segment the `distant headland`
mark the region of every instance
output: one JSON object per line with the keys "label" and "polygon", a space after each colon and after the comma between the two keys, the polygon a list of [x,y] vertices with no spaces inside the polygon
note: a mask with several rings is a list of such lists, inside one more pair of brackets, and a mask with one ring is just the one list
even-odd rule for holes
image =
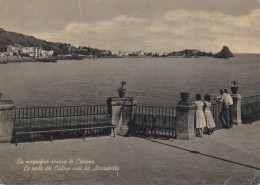
{"label": "distant headland", "polygon": [[222,50],[218,53],[214,55],[212,52],[203,52],[196,49],[186,49],[181,51],[163,52],[145,52],[141,50],[132,52],[119,51],[101,50],[103,49],[92,48],[88,46],[82,46],[76,47],[70,44],[57,42],[49,42],[45,40],[38,39],[32,36],[29,36],[14,32],[5,31],[4,29],[0,28],[0,63],[17,62],[55,62],[55,60],[79,60],[85,58],[112,58],[135,57],[172,57],[189,58],[208,57],[225,58],[234,57],[234,56],[227,46],[224,46]]}

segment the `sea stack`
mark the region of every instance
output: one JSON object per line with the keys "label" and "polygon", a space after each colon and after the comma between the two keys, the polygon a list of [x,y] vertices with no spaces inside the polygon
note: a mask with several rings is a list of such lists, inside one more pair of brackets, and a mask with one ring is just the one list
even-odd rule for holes
{"label": "sea stack", "polygon": [[228,46],[223,46],[222,50],[213,56],[216,58],[223,58],[228,59],[230,57],[234,57],[233,53],[229,50]]}

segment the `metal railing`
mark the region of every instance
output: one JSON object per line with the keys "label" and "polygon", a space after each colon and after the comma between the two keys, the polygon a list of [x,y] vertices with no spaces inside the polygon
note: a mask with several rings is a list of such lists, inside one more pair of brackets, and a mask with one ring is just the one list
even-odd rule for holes
{"label": "metal railing", "polygon": [[[14,130],[27,130],[25,129],[35,130],[39,129],[67,128],[99,126],[111,124],[111,120],[109,107],[106,105],[85,105],[81,106],[69,106],[49,107],[19,108],[15,108],[13,117],[14,125]],[[135,134],[139,134],[147,136],[151,135],[155,136],[176,137],[176,121],[177,123],[176,109],[172,107],[146,106],[138,105],[134,107],[134,114],[132,126],[133,126],[132,130]],[[255,96],[245,97],[242,98],[241,110],[243,123],[249,122],[260,119],[260,94]],[[222,125],[219,116],[221,109],[221,103],[212,103],[211,110],[216,125],[216,129],[221,129]]]}
{"label": "metal railing", "polygon": [[[242,97],[241,106],[241,118],[243,123],[246,123],[255,121],[260,119],[260,95],[256,95],[254,96]],[[219,118],[219,114],[221,110],[221,103],[212,103],[211,110],[214,120],[216,124],[216,129],[220,129],[223,127]],[[234,107],[234,112],[236,111]]]}
{"label": "metal railing", "polygon": [[157,136],[170,137],[174,138],[176,135],[176,120],[177,122],[176,113],[176,109],[172,107],[163,107],[147,106],[143,106],[139,105],[135,107],[135,112],[133,121],[134,125],[134,132],[137,134]]}
{"label": "metal railing", "polygon": [[211,112],[216,125],[216,128],[214,129],[221,129],[223,127],[220,119],[219,116],[221,109],[221,103],[215,102],[213,104],[212,102],[211,108]]}
{"label": "metal railing", "polygon": [[260,119],[260,95],[256,95],[254,96],[242,97],[241,110],[241,118],[243,123],[250,123],[252,122]]}
{"label": "metal railing", "polygon": [[258,102],[260,102],[260,95],[256,95],[252,96],[242,97],[242,105],[245,104],[253,103]]}
{"label": "metal railing", "polygon": [[56,127],[76,127],[85,126],[100,125],[104,124],[111,123],[110,116],[107,109],[107,105],[90,105],[86,106],[71,106],[49,107],[45,107],[23,108],[15,108],[14,113],[14,129],[22,129],[29,128],[27,129],[42,128],[47,128],[45,129]]}

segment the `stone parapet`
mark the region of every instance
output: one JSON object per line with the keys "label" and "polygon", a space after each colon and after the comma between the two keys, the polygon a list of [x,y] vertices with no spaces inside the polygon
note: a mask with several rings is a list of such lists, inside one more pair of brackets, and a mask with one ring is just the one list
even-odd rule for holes
{"label": "stone parapet", "polygon": [[0,100],[0,143],[3,142],[11,142],[12,138],[13,130],[13,111],[15,106],[13,101],[11,100]]}
{"label": "stone parapet", "polygon": [[179,102],[177,105],[176,109],[177,113],[177,118],[176,131],[177,139],[186,140],[191,140],[195,138],[195,134],[194,130],[195,126],[194,123],[195,117],[194,119],[195,109],[195,104],[190,102]]}
{"label": "stone parapet", "polygon": [[112,122],[113,123],[111,124],[116,126],[115,132],[119,135],[125,135],[129,134],[130,130],[129,129],[131,124],[133,120],[134,112],[137,101],[130,97],[125,98],[111,97],[107,99],[108,109],[110,113]]}
{"label": "stone parapet", "polygon": [[233,123],[237,125],[241,125],[242,124],[241,115],[241,104],[242,96],[239,94],[231,94],[231,96],[233,100]]}
{"label": "stone parapet", "polygon": [[13,101],[11,100],[0,100],[0,110],[10,110],[14,109],[15,106]]}

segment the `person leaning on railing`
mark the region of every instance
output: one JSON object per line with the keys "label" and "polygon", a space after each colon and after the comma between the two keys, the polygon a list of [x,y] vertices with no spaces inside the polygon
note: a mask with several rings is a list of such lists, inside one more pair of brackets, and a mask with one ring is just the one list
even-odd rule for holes
{"label": "person leaning on railing", "polygon": [[216,101],[221,103],[221,111],[219,115],[219,117],[224,127],[228,128],[228,130],[231,126],[230,125],[230,121],[229,117],[230,119],[229,106],[229,98],[225,92],[224,89],[221,89],[220,92],[220,97],[219,95],[216,99]]}
{"label": "person leaning on railing", "polygon": [[229,111],[229,115],[230,127],[233,127],[233,100],[230,94],[228,94],[228,90],[226,89],[224,89],[225,94],[224,92],[224,94],[228,97]]}

